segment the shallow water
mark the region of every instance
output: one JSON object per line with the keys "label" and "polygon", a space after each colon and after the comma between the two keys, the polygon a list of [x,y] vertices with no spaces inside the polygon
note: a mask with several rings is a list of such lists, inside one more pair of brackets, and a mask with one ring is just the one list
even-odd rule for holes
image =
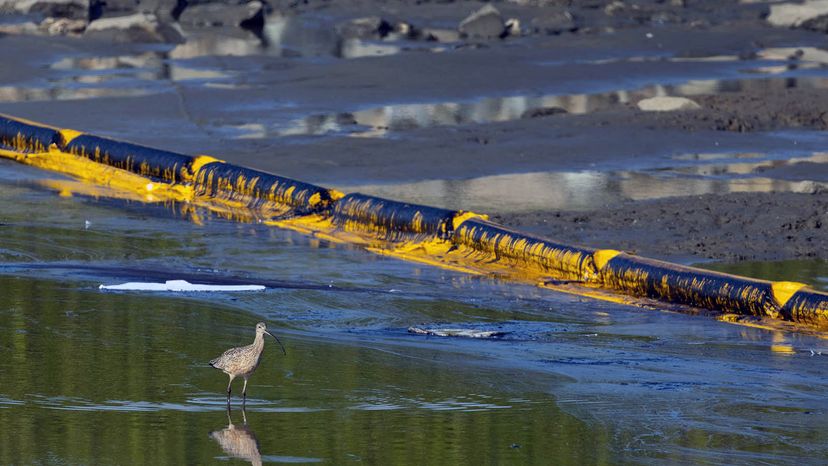
{"label": "shallow water", "polygon": [[[242,457],[247,461],[347,463],[357,461],[382,464],[465,463],[720,463],[724,464],[801,463],[828,455],[827,345],[818,338],[740,327],[706,318],[627,307],[401,262],[283,231],[205,217],[200,225],[188,222],[173,208],[78,196],[68,198],[38,187],[49,174],[3,161],[0,165],[0,316],[0,423],[0,463],[117,463],[200,464]],[[205,364],[226,348],[251,341],[254,322],[265,319],[287,346],[286,357],[268,345],[263,363],[251,381],[245,414],[234,399],[230,432],[224,402],[225,376]],[[194,283],[263,283],[265,292],[197,294],[102,292],[96,286],[135,280],[158,281],[183,277]],[[504,332],[498,339],[442,338],[408,334],[409,325]]]}
{"label": "shallow water", "polygon": [[238,138],[261,138],[269,136],[292,136],[340,134],[356,137],[388,137],[399,131],[438,126],[451,126],[509,121],[557,112],[578,115],[605,110],[614,105],[631,103],[641,99],[662,96],[690,97],[699,95],[744,92],[749,89],[770,92],[785,88],[828,88],[828,80],[823,77],[794,77],[793,72],[786,68],[787,77],[753,77],[745,79],[711,79],[689,80],[674,79],[678,83],[665,85],[650,85],[640,88],[624,88],[609,92],[536,95],[514,95],[502,97],[486,97],[474,100],[431,103],[389,104],[373,108],[361,109],[345,114],[341,113],[314,115],[290,122],[285,125],[271,130],[242,132]]}
{"label": "shallow water", "polygon": [[[4,434],[0,434],[0,462],[7,464],[57,461],[63,463],[204,464],[235,453],[219,444],[207,434],[227,428],[223,388],[226,377],[203,364],[223,348],[249,340],[254,317],[231,309],[181,299],[98,293],[72,283],[3,277],[2,319],[3,384],[0,411]],[[248,433],[258,439],[257,453],[272,462],[327,462],[416,463],[467,460],[486,461],[540,461],[553,455],[596,458],[609,453],[603,448],[589,452],[591,430],[584,422],[562,412],[547,396],[491,388],[487,375],[448,368],[435,369],[429,360],[440,352],[421,351],[400,355],[352,344],[336,344],[301,335],[281,336],[289,344],[287,357],[270,348],[251,387],[246,413]],[[479,450],[476,446],[490,437],[498,440],[490,451]],[[244,423],[238,406],[230,417],[239,428]],[[562,430],[557,440],[545,436],[556,429]],[[510,448],[519,441],[529,448]],[[237,437],[230,444],[245,445]]]}
{"label": "shallow water", "polygon": [[[224,462],[418,464],[584,464],[809,464],[828,456],[827,343],[815,337],[742,327],[695,316],[627,307],[398,261],[294,233],[194,214],[186,205],[152,205],[58,192],[52,181],[61,177],[0,160],[0,424],[0,464],[204,464]],[[794,86],[825,87],[825,60],[820,49],[807,49],[794,61],[795,49],[765,49],[746,61],[736,56],[686,57],[659,52],[643,57],[617,50],[608,56],[537,64],[546,68],[592,67],[603,80],[561,82],[559,87],[506,88],[469,98],[466,93],[408,101],[408,90],[390,100],[365,94],[318,105],[319,96],[219,97],[181,91],[269,90],[292,59],[312,63],[421,51],[452,53],[448,44],[392,40],[341,41],[325,28],[272,21],[266,33],[268,47],[252,36],[194,37],[181,47],[122,50],[108,54],[63,51],[43,62],[43,76],[0,88],[0,102],[47,101],[156,94],[175,99],[184,118],[211,138],[276,138],[281,145],[285,135],[394,137],[411,128],[515,120],[538,108],[562,107],[571,113],[587,113],[652,95],[689,95]],[[600,166],[588,170],[495,175],[471,179],[343,186],[411,202],[490,212],[519,209],[587,209],[621,200],[708,193],[785,191],[808,192],[825,186],[818,181],[773,179],[764,171],[799,163],[826,164],[821,133],[795,132],[789,140],[811,139],[797,150],[668,154],[643,166]],[[263,363],[251,381],[246,411],[240,410],[237,382],[232,413],[225,412],[226,377],[205,363],[229,347],[248,343],[258,320],[266,320],[288,348],[284,357],[269,342]],[[267,291],[250,293],[153,293],[100,291],[98,285],[172,279],[211,284],[261,284]],[[826,275],[823,265],[788,263],[722,270],[775,279],[794,279],[820,286]],[[126,138],[145,132],[186,137],[180,125],[169,124],[151,109],[129,121],[131,128],[110,128],[103,134]],[[410,334],[409,326],[498,332],[494,339],[447,338]],[[600,66],[657,62],[652,71],[621,80]],[[672,75],[677,63],[704,62],[700,72]],[[210,101],[222,110],[211,118]],[[259,55],[270,60],[232,60]],[[319,79],[313,73],[293,79]]]}
{"label": "shallow water", "polygon": [[828,162],[828,154],[820,153],[796,155],[791,151],[765,154],[725,153],[685,154],[674,156],[672,160],[656,162],[665,165],[638,170],[604,170],[558,171],[506,174],[466,179],[427,180],[410,183],[364,184],[337,186],[345,192],[357,192],[422,204],[454,209],[464,209],[481,212],[520,212],[547,211],[551,209],[570,210],[591,210],[631,200],[644,200],[678,196],[748,192],[764,193],[771,192],[811,193],[821,189],[828,189],[828,181],[807,179],[787,180],[762,176],[764,170],[771,168],[778,169],[804,163],[824,164]]}

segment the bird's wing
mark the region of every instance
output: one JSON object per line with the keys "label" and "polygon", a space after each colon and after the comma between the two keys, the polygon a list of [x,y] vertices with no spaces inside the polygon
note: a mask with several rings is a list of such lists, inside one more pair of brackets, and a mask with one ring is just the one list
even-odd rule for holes
{"label": "bird's wing", "polygon": [[209,364],[214,367],[221,368],[224,366],[223,362],[234,359],[244,353],[245,347],[237,347],[226,350],[221,356],[210,361]]}

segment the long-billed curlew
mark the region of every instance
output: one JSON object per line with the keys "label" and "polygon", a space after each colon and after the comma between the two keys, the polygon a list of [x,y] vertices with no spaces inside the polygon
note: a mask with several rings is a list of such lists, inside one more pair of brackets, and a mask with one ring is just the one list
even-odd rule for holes
{"label": "long-billed curlew", "polygon": [[230,403],[232,381],[239,376],[244,377],[243,402],[246,402],[246,388],[248,379],[256,369],[259,363],[264,347],[264,333],[272,336],[279,344],[284,354],[286,354],[284,347],[279,339],[274,335],[267,331],[267,327],[264,322],[260,322],[255,326],[256,333],[254,341],[251,345],[229,349],[220,356],[214,359],[209,362],[210,366],[221,370],[229,376],[229,381],[227,391],[227,402]]}

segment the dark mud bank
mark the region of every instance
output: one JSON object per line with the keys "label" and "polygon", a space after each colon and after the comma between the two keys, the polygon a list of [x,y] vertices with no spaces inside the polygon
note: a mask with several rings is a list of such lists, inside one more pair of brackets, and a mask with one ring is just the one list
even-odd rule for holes
{"label": "dark mud bank", "polygon": [[583,244],[588,246],[614,248],[649,256],[693,259],[712,259],[730,261],[767,261],[794,258],[824,258],[828,249],[828,192],[821,190],[812,194],[786,193],[736,193],[724,195],[714,194],[623,203],[620,207],[588,212],[545,212],[514,214],[504,213],[493,216],[495,220],[515,227],[523,228],[563,241]]}

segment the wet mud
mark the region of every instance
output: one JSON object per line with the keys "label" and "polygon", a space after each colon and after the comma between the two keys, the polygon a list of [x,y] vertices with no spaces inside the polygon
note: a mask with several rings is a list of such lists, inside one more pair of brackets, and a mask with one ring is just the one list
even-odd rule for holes
{"label": "wet mud", "polygon": [[795,258],[800,259],[824,259],[828,245],[828,191],[820,191],[812,193],[748,193],[714,194],[623,203],[617,207],[595,211],[563,211],[550,214],[545,212],[537,213],[499,214],[493,217],[496,221],[566,241],[597,247],[604,247],[622,250],[646,256],[677,260],[685,262],[697,259],[714,259],[732,262],[747,261],[772,261]]}

